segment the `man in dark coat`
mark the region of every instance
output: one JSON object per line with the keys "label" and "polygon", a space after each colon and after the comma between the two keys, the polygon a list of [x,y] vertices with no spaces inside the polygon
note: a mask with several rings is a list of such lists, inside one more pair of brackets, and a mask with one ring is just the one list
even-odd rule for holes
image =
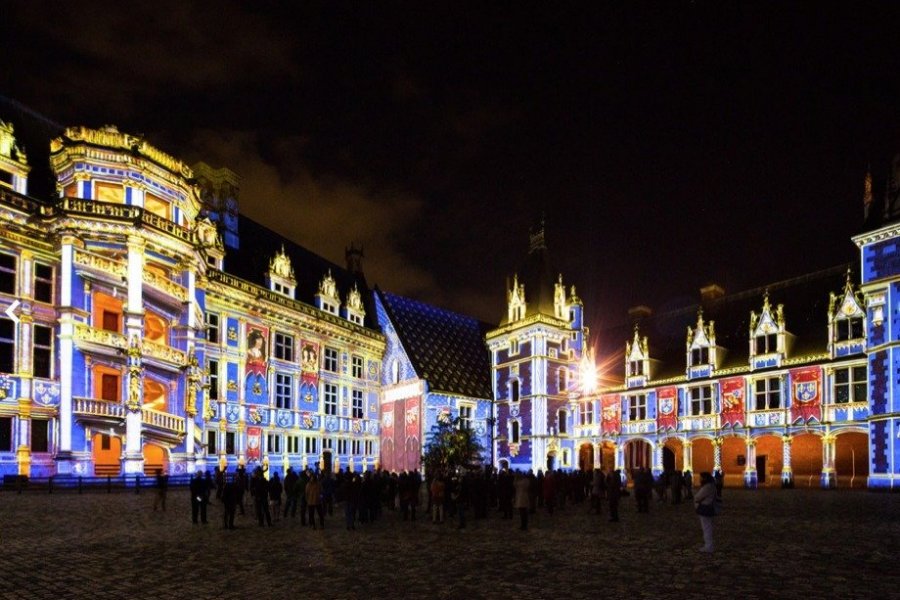
{"label": "man in dark coat", "polygon": [[254,471],[250,484],[250,492],[253,497],[256,517],[260,526],[265,524],[272,525],[272,520],[268,500],[268,485],[261,468],[257,467]]}
{"label": "man in dark coat", "polygon": [[289,467],[284,479],[283,485],[286,499],[283,515],[286,518],[290,512],[292,518],[295,518],[297,506],[297,497],[294,493],[294,489],[298,480],[298,476],[291,466]]}
{"label": "man in dark coat", "polygon": [[606,490],[610,514],[609,522],[619,522],[618,509],[621,491],[621,470],[612,470],[607,477]]}
{"label": "man in dark coat", "polygon": [[234,481],[230,481],[224,484],[221,498],[223,505],[223,529],[235,529],[234,522],[237,504],[237,483]]}
{"label": "man in dark coat", "polygon": [[208,487],[202,472],[197,471],[191,480],[190,487],[192,514],[192,523],[198,524],[198,515],[202,524],[207,524],[207,509]]}

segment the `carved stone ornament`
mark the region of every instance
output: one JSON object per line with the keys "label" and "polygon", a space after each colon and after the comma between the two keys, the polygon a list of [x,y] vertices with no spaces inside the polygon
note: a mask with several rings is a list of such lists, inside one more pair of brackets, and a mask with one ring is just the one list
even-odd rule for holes
{"label": "carved stone ornament", "polygon": [[354,286],[349,292],[347,300],[347,305],[349,309],[355,312],[364,314],[364,309],[361,295],[355,283]]}
{"label": "carved stone ornament", "polygon": [[269,270],[271,275],[288,280],[294,280],[294,272],[292,267],[290,258],[287,256],[283,244],[281,249],[270,261]]}
{"label": "carved stone ornament", "polygon": [[319,294],[324,297],[326,297],[338,302],[339,300],[336,287],[336,283],[329,268],[327,273],[323,278],[319,286]]}
{"label": "carved stone ornament", "polygon": [[208,217],[204,217],[196,221],[195,232],[198,244],[204,248],[217,247],[221,247],[221,242],[215,225]]}

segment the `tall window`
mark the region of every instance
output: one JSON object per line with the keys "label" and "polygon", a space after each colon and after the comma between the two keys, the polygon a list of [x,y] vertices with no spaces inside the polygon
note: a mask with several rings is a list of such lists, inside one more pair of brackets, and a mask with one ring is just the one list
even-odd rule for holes
{"label": "tall window", "polygon": [[558,384],[558,389],[560,393],[561,393],[567,390],[568,378],[568,370],[564,367],[560,367],[557,372]]}
{"label": "tall window", "polygon": [[700,416],[712,414],[712,399],[711,386],[701,386],[690,389],[690,407],[692,416]]}
{"label": "tall window", "polygon": [[269,434],[267,437],[267,452],[271,454],[281,454],[282,450],[282,436],[278,434]]}
{"label": "tall window", "polygon": [[35,377],[44,378],[50,378],[52,375],[52,353],[53,331],[51,327],[40,325],[34,325],[33,330],[33,373]]}
{"label": "tall window", "polygon": [[17,260],[15,256],[4,254],[0,254],[0,293],[16,294],[16,274]]}
{"label": "tall window", "polygon": [[220,344],[220,320],[218,314],[206,312],[205,316],[206,334],[208,343],[213,344]]}
{"label": "tall window", "polygon": [[226,444],[225,453],[228,455],[235,455],[235,433],[230,431],[226,433]]}
{"label": "tall window", "polygon": [[352,358],[352,364],[351,362],[352,370],[352,376],[359,379],[363,378],[363,358],[355,354]]}
{"label": "tall window", "polygon": [[343,438],[339,438],[337,446],[338,450],[338,454],[343,455],[347,455],[347,439]]}
{"label": "tall window", "polygon": [[513,402],[518,402],[520,398],[520,384],[518,379],[513,379],[510,383],[510,400]]}
{"label": "tall window", "polygon": [[335,373],[338,373],[338,352],[335,348],[325,347],[324,352],[324,370]]}
{"label": "tall window", "polygon": [[867,400],[867,366],[857,366],[834,370],[834,403],[862,402]]}
{"label": "tall window", "polygon": [[691,366],[700,366],[709,364],[709,347],[700,347],[692,349],[691,354]]}
{"label": "tall window", "polygon": [[208,430],[206,438],[207,438],[207,448],[206,446],[207,455],[213,455],[217,454],[217,431]]}
{"label": "tall window", "polygon": [[510,340],[509,343],[509,355],[515,355],[519,354],[519,342],[516,340]]}
{"label": "tall window", "polygon": [[464,404],[459,406],[459,423],[460,429],[464,429],[468,430],[472,429],[473,411],[473,407],[470,405],[466,405]]}
{"label": "tall window", "polygon": [[643,360],[633,360],[629,362],[629,376],[639,376],[643,375]]}
{"label": "tall window", "polygon": [[520,433],[520,426],[518,420],[513,420],[511,423],[511,443],[519,443]]}
{"label": "tall window", "polygon": [[293,383],[293,376],[282,373],[276,373],[275,378],[275,400],[276,408],[283,409],[291,409],[291,403]]}
{"label": "tall window", "polygon": [[219,360],[208,360],[209,384],[209,400],[218,400],[219,396]]}
{"label": "tall window", "polygon": [[338,389],[335,384],[325,383],[324,386],[324,411],[326,415],[337,415],[338,399]]}
{"label": "tall window", "polygon": [[361,440],[357,439],[353,439],[351,445],[351,450],[353,455],[357,456],[361,454],[362,447]]}
{"label": "tall window", "polygon": [[777,409],[781,407],[781,400],[780,377],[768,377],[770,378],[759,379],[755,381],[755,410]]}
{"label": "tall window", "polygon": [[40,302],[49,303],[53,303],[53,267],[35,262],[34,267],[34,299]]}
{"label": "tall window", "polygon": [[567,412],[564,410],[559,410],[558,413],[557,426],[559,434],[567,434]]}
{"label": "tall window", "polygon": [[359,419],[363,418],[364,414],[363,405],[363,394],[362,390],[358,390],[354,389],[352,392],[352,418]]}
{"label": "tall window", "polygon": [[0,451],[7,452],[11,452],[13,449],[13,435],[12,437],[13,429],[13,419],[10,417],[0,417]]}
{"label": "tall window", "polygon": [[100,383],[101,399],[111,402],[118,402],[120,398],[120,375],[113,373],[100,373],[101,380]]}
{"label": "tall window", "polygon": [[844,341],[863,338],[864,334],[863,317],[852,317],[854,318],[841,319],[835,320],[834,324],[835,330],[835,341]]}
{"label": "tall window", "polygon": [[770,334],[760,335],[756,337],[756,354],[768,354],[777,352],[777,334]]}
{"label": "tall window", "polygon": [[318,438],[310,436],[305,437],[305,454],[314,454],[318,453]]}
{"label": "tall window", "polygon": [[10,319],[0,318],[0,372],[5,373],[14,373],[15,365],[15,323]]}
{"label": "tall window", "polygon": [[300,451],[300,442],[299,444],[300,437],[296,435],[287,435],[286,438],[287,453],[292,454],[298,454]]}
{"label": "tall window", "polygon": [[49,452],[49,421],[45,419],[32,419],[31,424],[31,450],[34,452],[40,452],[44,453]]}
{"label": "tall window", "polygon": [[629,421],[645,420],[647,417],[647,401],[646,394],[639,394],[628,397],[629,415]]}
{"label": "tall window", "polygon": [[580,421],[581,425],[589,425],[593,423],[593,401],[586,401],[581,403],[580,417]]}
{"label": "tall window", "polygon": [[374,442],[371,440],[365,440],[364,446],[365,450],[365,455],[368,456],[372,456],[374,453]]}
{"label": "tall window", "polygon": [[400,366],[398,358],[393,358],[391,365],[391,383],[395,384],[399,383],[400,379]]}
{"label": "tall window", "polygon": [[276,332],[274,339],[275,346],[274,350],[275,358],[278,359],[291,362],[294,360],[294,338],[288,335]]}

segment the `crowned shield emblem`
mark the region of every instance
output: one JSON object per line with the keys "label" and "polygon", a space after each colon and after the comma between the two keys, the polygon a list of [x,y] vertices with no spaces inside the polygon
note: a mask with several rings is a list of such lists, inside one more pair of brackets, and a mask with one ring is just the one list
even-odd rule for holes
{"label": "crowned shield emblem", "polygon": [[674,402],[672,398],[668,397],[661,400],[660,408],[661,412],[666,415],[671,414],[674,408]]}
{"label": "crowned shield emblem", "polygon": [[795,390],[795,397],[802,402],[808,402],[814,400],[818,394],[817,390],[818,386],[817,382],[814,381],[810,382],[799,382],[794,384]]}

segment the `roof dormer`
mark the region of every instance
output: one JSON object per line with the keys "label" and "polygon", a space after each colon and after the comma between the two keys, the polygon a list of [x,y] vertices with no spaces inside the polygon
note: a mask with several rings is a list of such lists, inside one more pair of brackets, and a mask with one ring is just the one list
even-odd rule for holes
{"label": "roof dormer", "polygon": [[27,194],[27,179],[30,169],[24,149],[16,145],[13,124],[0,121],[0,186],[9,188],[21,194]]}
{"label": "roof dormer", "polygon": [[749,355],[751,368],[777,367],[781,365],[786,356],[788,343],[791,336],[786,331],[782,304],[777,305],[774,309],[770,303],[768,292],[765,292],[762,312],[758,316],[755,311],[751,311],[750,326],[750,351]]}
{"label": "roof dormer", "polygon": [[324,276],[319,285],[319,291],[315,297],[315,303],[316,307],[324,311],[335,315],[339,315],[340,300],[337,292],[336,283],[329,269],[326,275]]}
{"label": "roof dormer", "polygon": [[270,290],[289,297],[294,298],[296,286],[296,280],[290,259],[285,252],[284,245],[282,245],[281,250],[270,260],[269,269],[266,275],[266,279]]}
{"label": "roof dormer", "polygon": [[515,275],[512,285],[512,288],[507,290],[508,312],[508,320],[510,323],[518,321],[524,318],[526,311],[525,288],[524,284],[519,284],[517,275]]}
{"label": "roof dormer", "polygon": [[638,327],[635,324],[633,341],[626,344],[625,358],[626,364],[626,384],[628,388],[644,386],[650,378],[650,362],[647,337],[640,339]]}
{"label": "roof dormer", "polygon": [[702,307],[698,312],[697,322],[694,328],[688,326],[687,331],[686,347],[687,375],[689,379],[710,376],[720,363],[722,350],[716,346],[714,321],[710,321],[707,325],[704,321]]}
{"label": "roof dormer", "polygon": [[844,289],[840,297],[831,292],[828,315],[829,339],[829,347],[832,358],[860,353],[864,351],[866,336],[866,313],[861,295],[853,289],[850,272],[848,270]]}
{"label": "roof dormer", "polygon": [[344,317],[348,320],[358,325],[362,326],[364,321],[365,311],[361,295],[355,282],[354,287],[349,291],[344,308]]}

